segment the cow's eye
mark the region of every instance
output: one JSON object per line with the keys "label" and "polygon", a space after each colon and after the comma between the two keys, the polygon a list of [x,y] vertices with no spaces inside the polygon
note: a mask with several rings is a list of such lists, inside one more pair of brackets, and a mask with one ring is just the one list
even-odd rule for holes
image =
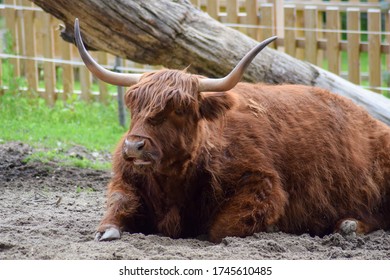
{"label": "cow's eye", "polygon": [[165,120],[166,119],[162,116],[153,116],[155,117],[151,117],[148,119],[148,123],[153,126],[159,125],[163,123]]}
{"label": "cow's eye", "polygon": [[175,111],[174,111],[176,115],[181,116],[184,114],[184,110],[180,108],[181,109],[175,109]]}

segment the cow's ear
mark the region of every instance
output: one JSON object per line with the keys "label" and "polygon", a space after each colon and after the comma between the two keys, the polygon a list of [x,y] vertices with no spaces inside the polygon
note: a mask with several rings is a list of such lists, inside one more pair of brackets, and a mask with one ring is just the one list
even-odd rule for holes
{"label": "cow's ear", "polygon": [[224,115],[227,111],[233,107],[235,103],[235,99],[232,95],[225,92],[218,93],[202,93],[200,101],[200,115],[204,118],[208,120],[214,120]]}

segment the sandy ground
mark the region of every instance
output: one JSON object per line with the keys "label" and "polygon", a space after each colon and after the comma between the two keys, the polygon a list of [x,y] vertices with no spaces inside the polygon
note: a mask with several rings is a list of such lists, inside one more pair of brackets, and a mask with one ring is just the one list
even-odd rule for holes
{"label": "sandy ground", "polygon": [[[59,166],[55,163],[23,163],[23,159],[32,151],[31,147],[18,143],[0,144],[0,259],[174,259],[390,259],[390,232],[377,231],[365,236],[346,238],[338,234],[333,234],[322,238],[305,235],[298,236],[281,233],[261,233],[245,238],[227,238],[219,245],[196,239],[182,239],[174,240],[163,236],[124,233],[122,240],[98,243],[93,240],[94,230],[103,214],[105,199],[105,188],[110,176],[110,172]],[[77,148],[74,156],[87,156]]]}

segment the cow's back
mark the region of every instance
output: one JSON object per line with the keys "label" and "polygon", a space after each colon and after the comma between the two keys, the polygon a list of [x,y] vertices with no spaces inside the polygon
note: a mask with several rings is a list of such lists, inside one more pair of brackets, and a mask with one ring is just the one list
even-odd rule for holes
{"label": "cow's back", "polygon": [[245,175],[256,171],[275,174],[288,195],[288,203],[285,210],[285,215],[276,226],[286,232],[302,233],[306,232],[321,235],[331,231],[330,225],[334,225],[339,219],[350,217],[374,220],[375,213],[389,210],[382,208],[381,202],[384,198],[385,188],[389,189],[389,171],[390,159],[385,155],[390,153],[390,129],[386,126],[370,117],[364,110],[344,98],[329,93],[321,89],[304,86],[272,86],[239,84],[232,94],[237,95],[238,105],[226,115],[224,127],[224,138],[227,142],[221,160],[227,162],[221,172],[224,176],[223,181],[227,189],[232,185],[236,188],[240,187],[238,183]]}

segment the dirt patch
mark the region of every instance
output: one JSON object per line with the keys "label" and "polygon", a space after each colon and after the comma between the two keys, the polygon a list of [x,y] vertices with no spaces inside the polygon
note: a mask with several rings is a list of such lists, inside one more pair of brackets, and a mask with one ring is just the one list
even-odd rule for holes
{"label": "dirt patch", "polygon": [[[0,259],[390,259],[390,232],[379,230],[368,235],[352,238],[345,238],[338,234],[333,234],[322,238],[305,235],[298,236],[281,233],[259,233],[247,238],[227,238],[217,245],[197,239],[183,239],[175,240],[162,236],[125,233],[120,241],[98,243],[93,240],[94,230],[104,212],[106,185],[111,176],[110,172],[60,166],[55,163],[40,163],[34,162],[24,163],[23,159],[32,152],[32,147],[19,143],[7,143],[0,146]],[[77,148],[75,153],[80,155],[80,148]]]}

